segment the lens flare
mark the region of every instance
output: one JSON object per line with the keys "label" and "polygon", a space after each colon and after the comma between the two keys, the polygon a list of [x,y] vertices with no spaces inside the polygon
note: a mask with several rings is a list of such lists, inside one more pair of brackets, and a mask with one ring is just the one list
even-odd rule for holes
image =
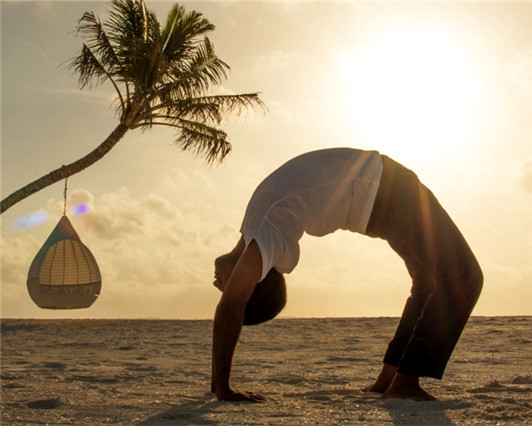
{"label": "lens flare", "polygon": [[74,215],[82,215],[88,212],[89,210],[89,205],[85,203],[82,203],[77,205],[72,208],[72,211]]}
{"label": "lens flare", "polygon": [[37,226],[44,223],[48,221],[49,217],[49,212],[39,211],[21,217],[16,219],[12,223],[12,228],[17,229],[25,229]]}

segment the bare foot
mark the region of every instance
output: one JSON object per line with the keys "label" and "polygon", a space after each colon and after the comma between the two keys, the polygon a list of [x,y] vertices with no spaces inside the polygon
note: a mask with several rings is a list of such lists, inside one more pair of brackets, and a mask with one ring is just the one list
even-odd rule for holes
{"label": "bare foot", "polygon": [[387,391],[395,376],[397,371],[397,367],[387,364],[383,364],[383,367],[375,383],[374,384],[361,389],[364,392],[373,392],[383,394]]}
{"label": "bare foot", "polygon": [[405,388],[392,390],[390,389],[383,394],[382,398],[383,400],[392,399],[408,399],[416,401],[433,401],[437,399],[432,395],[427,392],[420,387],[418,388]]}
{"label": "bare foot", "polygon": [[399,373],[397,373],[389,387],[384,393],[382,398],[383,400],[390,399],[408,399],[416,401],[432,401],[437,399],[419,386],[419,378],[415,376],[409,376]]}

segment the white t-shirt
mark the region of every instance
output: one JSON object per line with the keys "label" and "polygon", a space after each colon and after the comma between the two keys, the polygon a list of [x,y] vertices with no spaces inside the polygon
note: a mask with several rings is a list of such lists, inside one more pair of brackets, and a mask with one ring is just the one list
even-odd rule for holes
{"label": "white t-shirt", "polygon": [[307,153],[294,158],[283,165],[267,177],[255,190],[247,207],[241,228],[241,232],[247,246],[253,239],[257,242],[262,258],[262,280],[272,267],[282,273],[290,273],[299,261],[299,240],[304,232],[316,236],[322,236],[341,229],[364,233],[368,223],[376,196],[382,172],[382,161],[378,151],[365,151],[346,148],[332,148]]}

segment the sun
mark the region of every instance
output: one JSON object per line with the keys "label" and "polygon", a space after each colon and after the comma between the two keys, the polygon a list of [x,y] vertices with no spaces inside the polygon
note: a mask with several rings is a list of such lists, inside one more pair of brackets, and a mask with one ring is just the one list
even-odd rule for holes
{"label": "sun", "polygon": [[382,150],[402,158],[451,155],[460,149],[470,130],[479,99],[478,93],[479,83],[475,75],[475,68],[469,59],[466,48],[446,32],[426,27],[405,26],[392,28],[350,54],[342,54],[340,62],[344,112],[363,135]]}

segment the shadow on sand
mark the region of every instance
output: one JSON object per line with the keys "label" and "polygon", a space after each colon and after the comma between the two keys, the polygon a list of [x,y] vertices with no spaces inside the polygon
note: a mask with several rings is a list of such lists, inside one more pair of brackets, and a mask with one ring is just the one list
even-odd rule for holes
{"label": "shadow on sand", "polygon": [[[448,418],[446,413],[449,411],[466,409],[472,405],[466,401],[456,400],[450,400],[423,402],[418,402],[407,400],[394,399],[376,403],[375,398],[356,398],[357,402],[368,402],[368,407],[389,413],[390,419],[385,423],[399,426],[424,425],[454,426],[458,424]],[[212,393],[205,393],[202,397],[188,400],[172,407],[160,413],[150,417],[136,424],[138,426],[172,425],[183,424],[205,425],[220,424],[220,417],[225,412],[235,411],[235,405],[250,404],[245,402],[241,403],[222,404],[216,401]],[[361,422],[365,424],[371,423],[372,419],[366,419]],[[296,418],[292,418],[297,425],[297,415],[293,414]],[[276,420],[284,417],[279,413]],[[298,395],[308,398],[308,394]],[[287,413],[285,421],[291,416]],[[266,425],[272,422],[266,421]]]}
{"label": "shadow on sand", "polygon": [[172,407],[163,412],[135,424],[139,426],[170,425],[185,424],[202,425],[219,424],[219,421],[205,417],[219,410],[222,405],[214,399],[214,394],[207,392],[200,398],[195,398]]}
{"label": "shadow on sand", "polygon": [[457,400],[442,400],[422,402],[417,402],[408,400],[394,399],[383,401],[381,408],[390,414],[392,424],[404,426],[409,425],[421,425],[436,424],[440,426],[453,425],[458,425],[449,419],[446,414],[447,411],[466,409],[472,405],[468,402]]}

